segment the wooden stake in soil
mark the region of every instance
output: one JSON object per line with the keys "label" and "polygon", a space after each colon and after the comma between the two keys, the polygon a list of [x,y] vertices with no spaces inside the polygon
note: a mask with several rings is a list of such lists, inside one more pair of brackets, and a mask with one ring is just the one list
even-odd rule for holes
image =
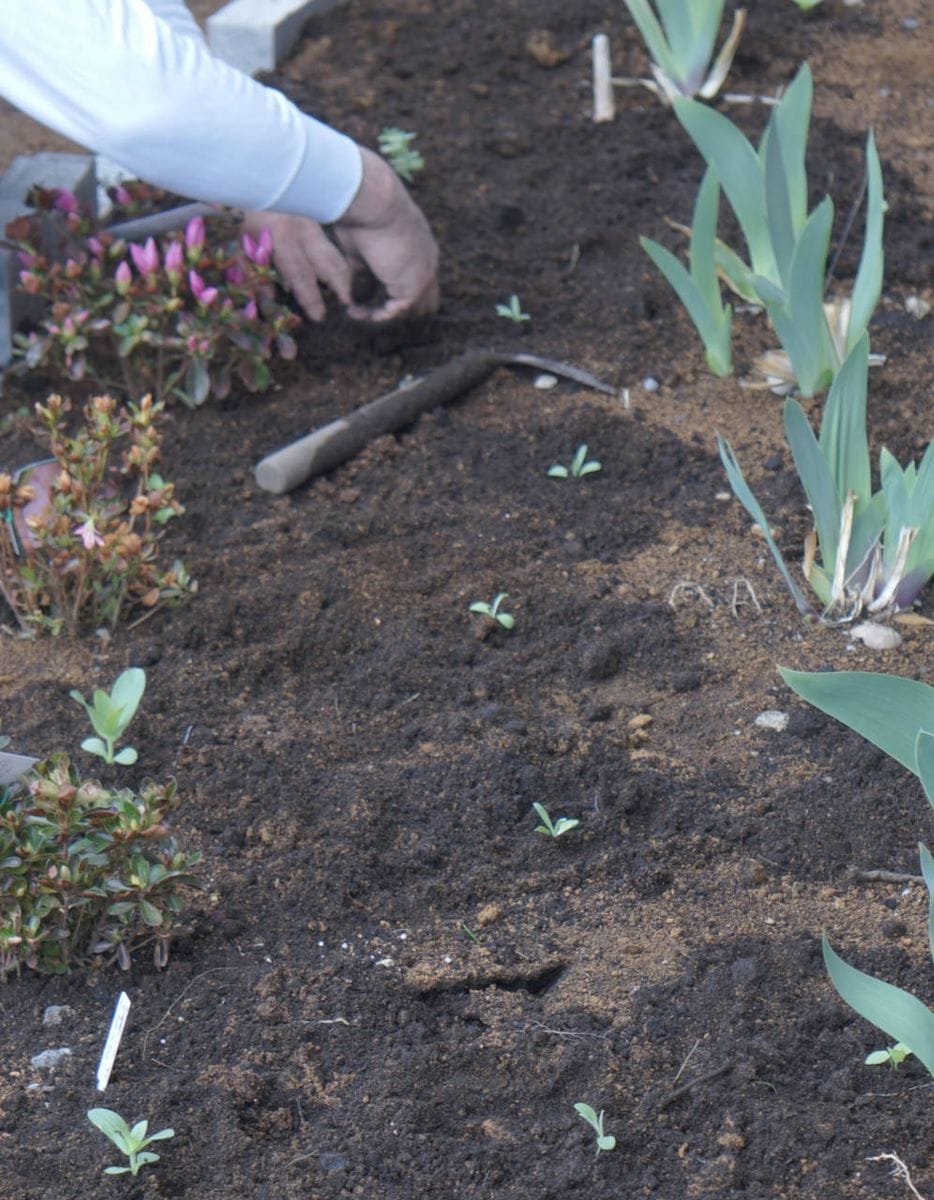
{"label": "wooden stake in soil", "polygon": [[113,1016],[101,1057],[97,1073],[97,1087],[100,1092],[104,1092],[110,1079],[115,1059],[125,1027],[131,1003],[126,993],[122,991],[118,998]]}
{"label": "wooden stake in soil", "polygon": [[615,100],[613,88],[609,37],[601,33],[594,36],[592,44],[593,96],[594,111],[593,120],[597,123],[612,122],[615,118]]}

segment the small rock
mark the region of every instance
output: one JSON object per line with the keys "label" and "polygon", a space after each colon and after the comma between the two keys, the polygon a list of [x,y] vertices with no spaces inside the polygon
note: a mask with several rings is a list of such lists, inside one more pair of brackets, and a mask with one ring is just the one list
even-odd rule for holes
{"label": "small rock", "polygon": [[68,1005],[50,1005],[45,1009],[42,1019],[42,1025],[48,1027],[61,1025],[75,1015],[73,1008]]}
{"label": "small rock", "polygon": [[883,651],[896,648],[902,644],[902,637],[897,631],[889,627],[871,621],[867,621],[853,627],[850,633],[851,638],[863,641],[867,648]]}
{"label": "small rock", "polygon": [[778,710],[765,710],[756,716],[754,723],[758,727],[772,730],[778,732],[782,732],[786,730],[789,720],[789,715],[785,712]]}
{"label": "small rock", "polygon": [[535,377],[533,385],[537,390],[549,390],[555,387],[558,383],[558,379],[554,374],[542,373]]}
{"label": "small rock", "polygon": [[643,389],[647,392],[654,392],[658,390],[660,386],[659,382],[654,377],[648,376],[642,382]]}
{"label": "small rock", "polygon": [[41,1070],[53,1070],[62,1064],[66,1059],[72,1055],[72,1050],[68,1046],[54,1049],[49,1049],[32,1056],[29,1063],[33,1068]]}

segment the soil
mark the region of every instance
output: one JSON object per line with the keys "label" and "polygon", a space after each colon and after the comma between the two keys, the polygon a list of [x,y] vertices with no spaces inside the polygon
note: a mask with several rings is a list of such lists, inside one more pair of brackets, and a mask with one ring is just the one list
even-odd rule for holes
{"label": "soil", "polygon": [[[917,874],[917,843],[934,835],[920,786],[896,764],[789,693],[775,667],[883,669],[933,681],[931,629],[905,625],[901,650],[874,654],[835,629],[805,627],[741,507],[728,496],[713,431],[729,436],[793,561],[809,524],[781,432],[780,399],[740,385],[771,338],[760,317],[737,315],[736,377],[713,379],[685,315],[637,246],[640,233],[679,244],[665,220],[689,221],[701,163],[671,114],[641,87],[620,90],[613,124],[590,121],[589,39],[609,32],[617,74],[645,75],[647,61],[621,4],[360,0],[314,21],[274,82],[301,104],[370,144],[385,124],[415,130],[426,165],[414,188],[444,247],[444,308],[434,321],[373,336],[335,315],[304,334],[300,361],[281,373],[277,391],[174,412],[164,462],[188,513],[167,535],[166,554],[185,558],[201,589],[189,604],[101,641],[2,641],[2,727],[23,754],[76,747],[85,730],[67,689],[109,685],[125,665],[145,666],[150,683],[133,736],[146,775],[179,781],[178,836],[204,852],[209,886],[161,974],[147,962],[53,979],[27,975],[0,988],[0,1197],[10,1200],[159,1196],[205,1200],[636,1197],[861,1200],[909,1195],[881,1154],[903,1157],[921,1196],[934,1194],[930,1080],[917,1062],[892,1072],[862,1062],[885,1038],[839,1001],[820,963],[821,930],[851,962],[932,1000],[921,885],[854,880],[849,868]],[[867,125],[875,127],[888,189],[886,294],[873,328],[871,439],[905,459],[928,443],[932,394],[931,321],[906,312],[907,296],[932,297],[934,25],[922,0],[827,3],[805,16],[792,3],[753,1],[729,89],[771,94],[807,59],[815,76],[815,113],[808,157],[815,194],[834,193],[838,239],[860,184]],[[252,464],[270,450],[465,350],[490,346],[567,359],[629,389],[629,403],[567,384],[536,391],[529,372],[506,370],[310,486],[276,499],[253,485]],[[110,1148],[85,1120],[103,1035],[121,987],[134,1005],[105,1104],[178,1132],[138,1181],[103,1177]],[[585,442],[604,469],[580,481],[547,479],[545,470]],[[504,591],[514,631],[479,629],[467,606]],[[581,825],[554,843],[534,833],[533,801]],[[576,1101],[604,1110],[617,1149],[598,1155]],[[38,449],[18,421],[0,439],[3,461],[28,461]],[[52,1075],[29,1066],[40,1049],[69,1045],[73,1055]],[[493,313],[514,292],[532,319],[519,329]],[[758,102],[728,109],[752,135],[768,111]],[[790,714],[783,733],[754,723],[769,708]],[[42,1027],[48,1005],[71,1006],[61,1029]],[[837,277],[853,276],[858,235],[842,252]],[[5,410],[36,397],[33,393],[6,392]]]}

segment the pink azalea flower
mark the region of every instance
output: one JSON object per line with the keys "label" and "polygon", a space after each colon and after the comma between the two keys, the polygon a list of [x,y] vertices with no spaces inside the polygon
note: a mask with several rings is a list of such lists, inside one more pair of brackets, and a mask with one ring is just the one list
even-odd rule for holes
{"label": "pink azalea flower", "polygon": [[123,259],[116,269],[114,277],[118,294],[123,295],[128,291],[132,281],[132,272],[127,262]]}
{"label": "pink azalea flower", "polygon": [[158,271],[160,263],[159,254],[154,238],[150,236],[143,247],[131,242],[129,247],[131,256],[138,272],[143,276],[149,275]]}
{"label": "pink azalea flower", "polygon": [[66,189],[54,189],[53,194],[53,207],[58,210],[70,214],[77,213],[78,209],[78,203],[74,194]]}
{"label": "pink azalea flower", "polygon": [[248,259],[259,266],[267,266],[271,263],[273,245],[271,231],[265,226],[261,232],[258,240],[254,240],[248,233],[244,233],[242,242],[244,251]]}
{"label": "pink azalea flower", "polygon": [[104,257],[104,246],[98,238],[92,236],[86,239],[86,245],[93,255],[100,257]]}
{"label": "pink azalea flower", "polygon": [[193,251],[199,251],[203,244],[205,239],[205,225],[203,217],[196,216],[191,218],[187,224],[185,232],[185,244],[187,249]]}
{"label": "pink azalea flower", "polygon": [[189,270],[189,285],[193,296],[199,303],[205,306],[209,306],[216,298],[219,290],[215,287],[207,287],[200,275],[195,270]]}
{"label": "pink azalea flower", "polygon": [[85,548],[90,551],[96,547],[104,545],[104,540],[96,529],[93,517],[88,516],[85,521],[74,528],[74,532],[81,540]]}
{"label": "pink azalea flower", "polygon": [[181,243],[173,240],[165,251],[164,262],[164,269],[171,282],[176,284],[180,280],[184,267],[184,259]]}
{"label": "pink azalea flower", "polygon": [[251,298],[245,305],[243,309],[243,314],[247,320],[252,321],[258,319],[258,307],[255,299]]}
{"label": "pink azalea flower", "polygon": [[120,205],[125,207],[132,204],[132,196],[128,189],[122,185],[117,185],[114,190],[114,200]]}
{"label": "pink azalea flower", "polygon": [[233,263],[226,269],[225,274],[226,281],[232,285],[237,286],[242,285],[245,281],[245,275],[241,266],[237,263]]}

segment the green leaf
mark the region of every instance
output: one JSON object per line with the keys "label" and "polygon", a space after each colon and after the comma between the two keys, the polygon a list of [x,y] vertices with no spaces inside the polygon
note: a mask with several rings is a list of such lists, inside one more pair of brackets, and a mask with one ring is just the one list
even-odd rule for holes
{"label": "green leaf", "polygon": [[822,940],[824,962],[838,993],[858,1014],[878,1027],[896,1041],[904,1044],[923,1064],[930,1074],[934,1075],[934,1013],[921,1000],[907,992],[852,967],[836,954],[825,935]]}
{"label": "green leaf", "polygon": [[766,204],[763,167],[753,147],[736,126],[723,115],[700,102],[682,97],[674,97],[673,102],[674,111],[708,165],[713,168],[740,225],[750,253],[753,271],[777,283],[779,278],[766,223]]}
{"label": "green leaf", "polygon": [[670,49],[663,30],[650,6],[646,0],[625,0],[629,12],[635,22],[653,60],[673,82],[678,83],[680,75],[680,65],[676,60]]}
{"label": "green leaf", "polygon": [[866,506],[872,494],[870,458],[866,430],[866,407],[869,342],[865,335],[856,344],[841,367],[828,394],[820,434],[820,447],[831,473],[841,508],[848,493],[853,492],[857,497],[856,513]]}
{"label": "green leaf", "polygon": [[797,401],[788,399],[783,412],[786,435],[796,469],[810,506],[819,544],[821,563],[829,572],[833,573],[840,527],[841,503],[830,469],[803,409]]}
{"label": "green leaf", "polygon": [[151,927],[159,927],[163,922],[163,917],[158,908],[148,901],[144,899],[140,899],[138,905],[140,914],[144,922]]}
{"label": "green leaf", "polygon": [[733,450],[729,443],[718,433],[717,438],[719,453],[733,491],[753,520],[757,523],[779,569],[794,599],[799,611],[804,615],[811,616],[816,615],[813,608],[792,576],[771,534],[765,514],[745,480]]}
{"label": "green leaf", "polygon": [[145,690],[146,680],[145,672],[140,668],[130,668],[121,673],[115,682],[111,691],[110,698],[120,708],[121,732],[127,726],[134,716]]}
{"label": "green leaf", "polygon": [[863,248],[852,296],[852,305],[847,340],[847,350],[851,348],[866,330],[881,293],[884,267],[883,232],[885,205],[881,168],[873,133],[869,133],[866,151],[867,191],[867,214]]}
{"label": "green leaf", "polygon": [[770,124],[779,149],[785,177],[785,187],[788,199],[792,229],[797,233],[803,226],[807,218],[807,182],[805,157],[812,102],[813,85],[810,68],[804,63],[773,112]]}
{"label": "green leaf", "polygon": [[915,680],[873,672],[802,672],[779,667],[779,671],[785,682],[806,701],[859,733],[910,770],[917,773],[917,751],[918,735],[921,730],[934,731],[934,688]]}
{"label": "green leaf", "polygon": [[928,937],[932,957],[934,961],[934,858],[925,845],[919,844],[919,850],[922,873],[929,895]]}
{"label": "green leaf", "polygon": [[114,762],[121,765],[131,765],[137,761],[138,757],[138,753],[134,747],[126,747],[114,756]]}
{"label": "green leaf", "polygon": [[675,292],[687,311],[704,344],[707,363],[715,374],[722,377],[730,374],[732,370],[731,348],[730,343],[731,311],[728,306],[711,312],[706,298],[693,277],[674,255],[664,247],[648,238],[641,237],[640,244]]}
{"label": "green leaf", "polygon": [[106,744],[99,738],[95,737],[91,737],[83,740],[80,745],[82,750],[100,757],[106,761],[110,761],[109,754]]}

